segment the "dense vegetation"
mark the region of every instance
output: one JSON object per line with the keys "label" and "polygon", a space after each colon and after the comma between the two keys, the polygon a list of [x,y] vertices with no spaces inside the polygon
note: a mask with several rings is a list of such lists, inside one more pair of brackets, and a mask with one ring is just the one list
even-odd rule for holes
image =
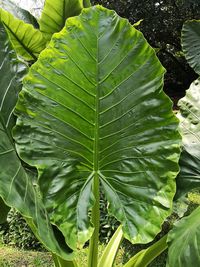
{"label": "dense vegetation", "polygon": [[165,77],[165,83],[164,87],[166,92],[176,102],[178,97],[179,98],[184,95],[185,90],[189,87],[190,83],[197,77],[195,73],[188,65],[182,52],[180,39],[181,37],[181,29],[184,22],[189,19],[196,19],[200,18],[200,5],[199,1],[193,0],[170,0],[166,1],[160,0],[146,0],[148,1],[132,0],[125,1],[123,0],[118,1],[112,0],[93,0],[93,3],[99,3],[109,8],[116,10],[121,16],[129,19],[131,23],[135,23],[140,20],[144,19],[138,27],[142,32],[148,41],[153,47],[158,49],[157,54],[163,65],[167,70]]}

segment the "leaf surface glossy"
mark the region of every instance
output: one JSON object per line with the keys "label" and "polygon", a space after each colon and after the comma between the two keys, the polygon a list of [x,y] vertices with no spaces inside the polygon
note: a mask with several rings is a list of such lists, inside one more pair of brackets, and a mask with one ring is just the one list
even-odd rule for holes
{"label": "leaf surface glossy", "polygon": [[127,20],[121,18],[114,12],[100,6],[84,9],[80,16],[68,19],[64,28],[60,33],[55,34],[47,49],[43,51],[38,61],[32,66],[28,75],[25,80],[16,111],[18,119],[15,135],[18,151],[23,160],[38,168],[40,189],[51,220],[64,234],[67,242],[73,249],[82,245],[91,235],[93,230],[87,213],[95,203],[92,189],[94,177],[98,176],[109,204],[109,212],[121,222],[125,237],[135,243],[143,243],[151,241],[159,231],[164,219],[170,214],[175,188],[175,177],[179,169],[177,163],[180,151],[179,147],[180,137],[177,131],[177,121],[171,109],[172,103],[162,90],[164,70],[157,58],[154,51],[147,43],[142,34],[129,24]]}

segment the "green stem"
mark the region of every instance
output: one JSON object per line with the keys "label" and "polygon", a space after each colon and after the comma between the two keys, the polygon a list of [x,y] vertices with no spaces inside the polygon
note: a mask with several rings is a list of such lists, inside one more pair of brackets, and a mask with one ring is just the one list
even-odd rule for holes
{"label": "green stem", "polygon": [[94,179],[93,187],[93,191],[95,198],[95,204],[92,209],[92,222],[94,227],[94,231],[92,236],[90,240],[89,249],[88,267],[97,267],[98,263],[98,250],[99,234],[99,230],[100,212],[100,206],[99,201],[100,203],[99,184],[99,178],[97,173],[96,172]]}
{"label": "green stem", "polygon": [[78,267],[77,263],[74,261],[67,261],[62,259],[54,254],[52,254],[52,256],[54,263],[55,267]]}
{"label": "green stem", "polygon": [[[97,267],[98,263],[98,248],[99,236],[100,214],[100,204],[99,173],[99,117],[100,105],[99,84],[99,80],[98,82],[99,73],[98,64],[97,67],[97,73],[96,80],[97,84],[96,89],[95,110],[95,116],[94,137],[94,152],[93,156],[94,168],[94,172],[93,187],[92,189],[95,200],[95,203],[92,209],[91,219],[92,225],[93,223],[94,230],[93,234],[90,240],[89,249],[88,267]],[[97,63],[99,60],[98,56],[99,58],[98,38],[97,41]]]}
{"label": "green stem", "polygon": [[132,257],[124,266],[125,267],[146,267],[150,263],[165,250],[167,249],[167,235],[165,235],[158,241],[146,249],[141,251]]}

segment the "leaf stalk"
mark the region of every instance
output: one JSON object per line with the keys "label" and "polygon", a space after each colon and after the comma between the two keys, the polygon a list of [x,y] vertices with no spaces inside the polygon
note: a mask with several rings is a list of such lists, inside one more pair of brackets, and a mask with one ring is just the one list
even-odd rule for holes
{"label": "leaf stalk", "polygon": [[99,230],[100,222],[99,224],[100,218],[100,202],[99,183],[99,178],[97,173],[95,173],[94,181],[93,186],[93,191],[95,198],[95,204],[92,209],[92,222],[94,227],[94,231],[92,236],[90,240],[89,249],[88,267],[97,267],[98,265],[98,256]]}

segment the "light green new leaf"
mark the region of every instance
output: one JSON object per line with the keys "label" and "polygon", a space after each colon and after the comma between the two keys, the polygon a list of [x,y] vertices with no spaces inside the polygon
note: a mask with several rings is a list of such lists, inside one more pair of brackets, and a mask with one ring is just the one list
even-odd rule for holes
{"label": "light green new leaf", "polygon": [[112,267],[113,265],[118,251],[121,243],[123,239],[123,235],[122,228],[120,225],[112,237],[104,250],[104,251],[99,261],[98,267]]}
{"label": "light green new leaf", "polygon": [[88,211],[94,205],[93,182],[99,179],[109,203],[109,210],[122,224],[125,237],[134,242],[150,242],[159,231],[164,220],[170,213],[175,189],[175,180],[178,170],[179,147],[180,139],[177,129],[177,121],[171,109],[172,103],[162,90],[164,70],[157,58],[154,51],[147,43],[142,34],[129,24],[127,20],[121,18],[114,12],[99,6],[95,6],[84,10],[81,15],[67,20],[65,28],[59,33],[55,34],[47,49],[43,51],[38,61],[31,68],[29,74],[24,81],[24,86],[20,96],[16,111],[18,118],[15,136],[18,151],[23,160],[32,165],[37,167],[40,175],[39,182],[44,202],[51,220],[65,235],[67,243],[73,248],[81,245],[92,235],[92,226],[89,220]]}
{"label": "light green new leaf", "polygon": [[177,178],[177,192],[176,197],[179,197],[194,188],[200,187],[200,78],[192,83],[190,87],[186,92],[186,96],[181,99],[178,103],[180,110],[177,116],[180,121],[180,130],[182,135],[183,143],[184,148],[180,159],[180,172]]}
{"label": "light green new leaf", "polygon": [[46,46],[46,42],[41,32],[33,27],[32,25],[26,23],[21,20],[14,17],[13,15],[6,11],[0,8],[0,20],[5,26],[8,33],[13,46],[18,55],[19,55],[26,60],[36,60],[40,53]]}
{"label": "light green new leaf", "polygon": [[83,0],[53,0],[55,1],[49,0],[45,0],[45,2],[43,10],[41,15],[41,19],[39,21],[40,29],[47,41],[49,41],[54,33],[58,32],[64,27],[66,19],[80,14],[84,6],[83,5]]}
{"label": "light green new leaf", "polygon": [[66,245],[65,248],[61,248],[56,239],[52,228],[48,220],[48,216],[41,200],[41,198],[33,184],[29,174],[22,165],[17,154],[16,153],[13,141],[11,135],[12,128],[15,123],[15,119],[13,114],[13,110],[15,106],[19,92],[22,86],[21,80],[26,72],[27,67],[18,60],[14,51],[10,44],[3,25],[0,25],[0,106],[0,182],[0,199],[9,206],[15,208],[25,217],[31,228],[37,237],[44,245],[47,248],[54,253],[66,259],[71,259],[71,251]]}
{"label": "light green new leaf", "polygon": [[195,72],[199,74],[200,74],[200,20],[191,20],[185,22],[182,29],[182,48],[186,58],[191,67],[194,68]]}
{"label": "light green new leaf", "polygon": [[189,215],[189,216],[182,219],[175,225],[168,235],[168,244],[169,248],[168,255],[168,267],[181,267],[200,266],[200,226],[199,222],[200,216],[200,206]]}
{"label": "light green new leaf", "polygon": [[147,248],[140,251],[131,258],[123,267],[146,267],[156,258],[164,251],[167,249],[167,235],[165,235],[159,240],[151,245]]}
{"label": "light green new leaf", "polygon": [[140,26],[140,25],[143,21],[145,19],[140,19],[140,20],[134,23],[133,26],[136,27]]}
{"label": "light green new leaf", "polygon": [[35,17],[28,11],[21,8],[13,2],[9,0],[0,0],[0,7],[5,10],[12,14],[15,17],[21,20],[22,20],[27,23],[31,24],[36,28],[40,27],[39,26]]}

